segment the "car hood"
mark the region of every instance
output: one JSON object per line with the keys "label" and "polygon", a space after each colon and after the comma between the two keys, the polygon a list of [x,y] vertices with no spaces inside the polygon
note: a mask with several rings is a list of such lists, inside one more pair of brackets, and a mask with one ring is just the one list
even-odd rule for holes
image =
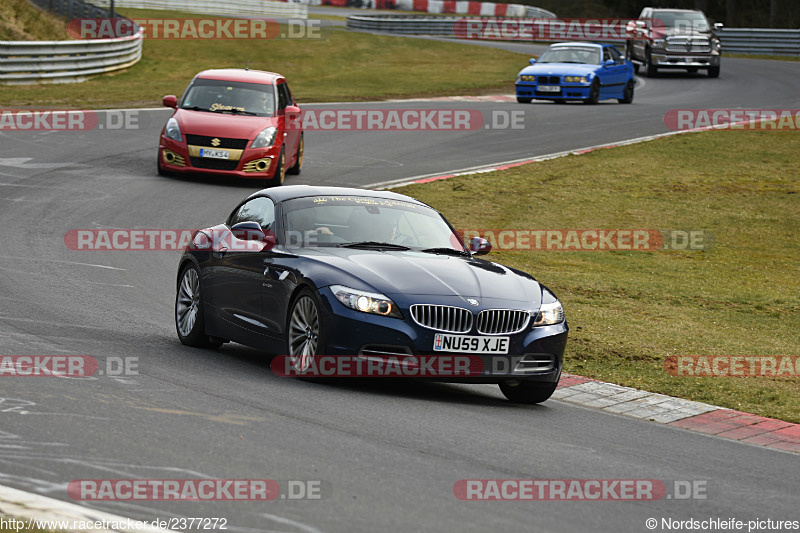
{"label": "car hood", "polygon": [[247,116],[179,109],[173,115],[178,121],[182,134],[213,136],[253,140],[265,128],[278,125],[278,117],[267,117]]}
{"label": "car hood", "polygon": [[[503,300],[521,302],[538,307],[541,300],[541,286],[531,275],[491,262],[474,258],[440,255],[411,251],[380,251],[337,248],[303,249],[300,255],[338,271],[319,285],[342,284],[357,284],[357,280],[390,297],[418,295]],[[351,287],[365,290],[363,286]]]}
{"label": "car hood", "polygon": [[595,72],[600,65],[567,63],[547,63],[531,65],[525,68],[518,74],[523,75],[555,75],[562,76],[566,75],[581,76],[585,76]]}

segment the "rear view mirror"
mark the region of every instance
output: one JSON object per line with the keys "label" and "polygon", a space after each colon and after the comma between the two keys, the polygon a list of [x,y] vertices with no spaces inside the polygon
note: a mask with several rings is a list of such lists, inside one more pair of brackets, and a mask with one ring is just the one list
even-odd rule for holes
{"label": "rear view mirror", "polygon": [[173,108],[173,109],[177,108],[177,99],[175,95],[167,95],[162,98],[162,105],[165,107]]}

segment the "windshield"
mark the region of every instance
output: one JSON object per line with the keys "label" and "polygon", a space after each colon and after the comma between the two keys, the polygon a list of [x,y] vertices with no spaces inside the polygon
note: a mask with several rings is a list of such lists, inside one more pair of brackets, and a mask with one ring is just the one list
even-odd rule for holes
{"label": "windshield", "polygon": [[396,248],[423,249],[441,248],[464,251],[462,244],[441,215],[433,209],[414,203],[391,199],[351,196],[321,196],[289,200],[284,203],[285,243],[292,247],[333,246],[367,246],[379,243],[392,245]]}
{"label": "windshield", "polygon": [[601,64],[601,54],[599,48],[563,47],[560,48],[550,48],[541,55],[536,63],[568,63],[591,64]]}
{"label": "windshield", "polygon": [[709,31],[708,21],[702,13],[694,12],[680,12],[656,11],[653,15],[653,27],[670,28],[681,30]]}
{"label": "windshield", "polygon": [[272,116],[274,112],[274,87],[270,85],[220,80],[201,79],[199,78],[194,80],[184,95],[180,107],[184,109],[191,109],[199,111],[260,116]]}

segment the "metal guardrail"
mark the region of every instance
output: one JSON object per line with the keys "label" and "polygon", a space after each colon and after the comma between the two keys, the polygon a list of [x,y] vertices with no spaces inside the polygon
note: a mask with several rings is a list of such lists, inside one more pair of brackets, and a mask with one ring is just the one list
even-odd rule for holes
{"label": "metal guardrail", "polygon": [[756,54],[800,56],[800,29],[795,30],[787,29],[761,29],[739,28],[723,28],[719,33],[722,48],[723,52],[747,54]]}
{"label": "metal guardrail", "polygon": [[[135,35],[119,38],[105,39],[51,41],[0,41],[0,85],[20,85],[24,84],[78,82],[84,81],[90,76],[130,67],[140,60],[142,53],[143,31],[138,26],[134,26]],[[37,6],[70,19],[83,18],[109,18],[111,14],[107,10],[81,0],[32,0]]]}
{"label": "metal guardrail", "polygon": [[443,16],[432,17],[425,15],[353,15],[346,18],[346,28],[355,30],[374,31],[402,34],[433,35],[455,37],[454,26],[455,22],[464,18],[464,16],[447,17]]}
{"label": "metal guardrail", "polygon": [[0,84],[13,85],[54,82],[83,82],[91,75],[127,68],[139,61],[142,51],[143,32],[141,28],[136,35],[124,38],[77,41],[0,41]]}
{"label": "metal guardrail", "polygon": [[[747,54],[786,55],[796,56],[800,55],[800,30],[770,29],[724,28],[719,34],[723,52]],[[404,34],[428,35],[456,37],[455,28],[456,21],[475,16],[432,17],[424,15],[354,15],[347,17],[346,27],[349,29]],[[625,46],[625,39],[604,39],[602,42]],[[532,18],[552,18],[551,17],[537,17]]]}
{"label": "metal guardrail", "polygon": [[120,8],[135,8],[161,10],[168,10],[215,15],[230,15],[266,16],[284,18],[308,19],[308,6],[303,4],[266,0],[126,0],[115,0],[115,7]]}

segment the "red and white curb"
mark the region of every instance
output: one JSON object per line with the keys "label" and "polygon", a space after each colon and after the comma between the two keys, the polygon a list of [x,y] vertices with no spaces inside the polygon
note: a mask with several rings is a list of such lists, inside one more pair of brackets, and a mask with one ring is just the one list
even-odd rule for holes
{"label": "red and white curb", "polygon": [[[12,518],[25,524],[21,531],[37,528],[45,530],[52,529],[73,532],[110,533],[174,533],[173,531],[156,528],[146,525],[142,522],[87,508],[74,504],[0,485],[0,516],[4,519],[6,528]],[[10,531],[17,529],[12,527],[5,530]]]}
{"label": "red and white curb", "polygon": [[800,453],[800,425],[716,406],[622,386],[570,374],[562,374],[559,386],[552,397],[565,402],[669,425],[701,433],[789,452]]}

